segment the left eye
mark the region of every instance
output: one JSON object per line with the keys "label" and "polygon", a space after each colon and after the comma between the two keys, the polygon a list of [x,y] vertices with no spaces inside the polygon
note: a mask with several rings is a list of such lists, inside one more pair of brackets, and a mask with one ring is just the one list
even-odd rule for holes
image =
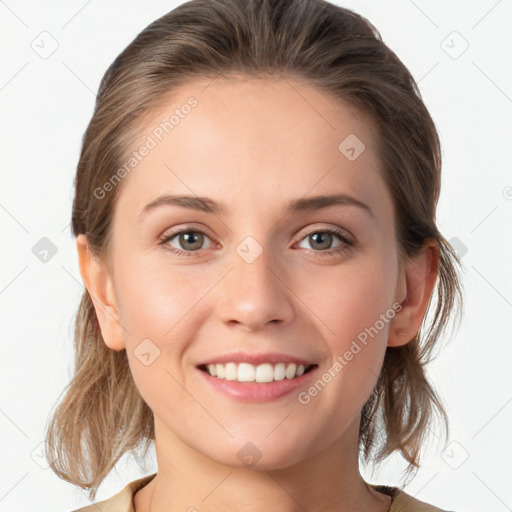
{"label": "left eye", "polygon": [[305,236],[302,240],[313,240],[313,244],[318,244],[317,249],[323,251],[331,249],[333,247],[330,247],[333,241],[333,235],[342,241],[338,245],[334,246],[334,248],[338,247],[344,244],[350,246],[351,244],[350,240],[342,234],[335,230],[326,229],[328,230],[318,230],[311,233]]}

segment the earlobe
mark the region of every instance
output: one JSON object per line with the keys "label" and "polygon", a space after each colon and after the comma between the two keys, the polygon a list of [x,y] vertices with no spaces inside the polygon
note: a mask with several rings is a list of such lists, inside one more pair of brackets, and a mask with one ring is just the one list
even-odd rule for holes
{"label": "earlobe", "polygon": [[96,314],[104,342],[112,350],[121,350],[125,348],[125,344],[123,339],[119,313],[113,286],[112,279],[105,264],[91,252],[86,235],[81,234],[76,237],[76,241],[79,263],[80,273],[85,286],[93,302]]}
{"label": "earlobe", "polygon": [[415,337],[419,330],[425,315],[430,298],[437,278],[439,261],[439,247],[435,239],[427,239],[424,244],[419,254],[408,260],[401,270],[397,287],[397,299],[401,304],[401,308],[391,322],[388,337],[388,346],[398,346],[405,345]]}

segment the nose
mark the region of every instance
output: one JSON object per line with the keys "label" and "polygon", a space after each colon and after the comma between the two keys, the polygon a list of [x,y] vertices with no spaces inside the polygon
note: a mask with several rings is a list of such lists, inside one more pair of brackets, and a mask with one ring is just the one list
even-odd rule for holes
{"label": "nose", "polygon": [[292,322],[295,312],[293,299],[294,295],[289,285],[290,279],[282,261],[272,255],[271,251],[254,242],[247,245],[241,244],[233,254],[229,261],[231,269],[220,284],[220,299],[217,305],[217,311],[222,321],[227,324],[236,325],[248,331],[255,331],[263,329],[267,324],[278,324],[285,325]]}

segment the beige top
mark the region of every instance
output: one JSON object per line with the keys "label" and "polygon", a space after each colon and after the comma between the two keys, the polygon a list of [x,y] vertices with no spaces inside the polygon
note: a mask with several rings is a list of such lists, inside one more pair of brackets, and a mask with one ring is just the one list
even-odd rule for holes
{"label": "beige top", "polygon": [[[134,512],[133,497],[139,490],[150,482],[155,477],[157,473],[152,474],[141,478],[131,482],[124,487],[120,492],[108,499],[73,511],[72,512],[103,512]],[[407,494],[399,488],[372,484],[368,484],[377,491],[392,496],[392,502],[388,512],[448,512],[421,501]]]}

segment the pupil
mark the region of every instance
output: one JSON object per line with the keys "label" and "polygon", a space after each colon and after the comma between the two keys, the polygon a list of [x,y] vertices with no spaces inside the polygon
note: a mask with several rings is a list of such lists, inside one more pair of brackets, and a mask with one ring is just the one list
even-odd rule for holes
{"label": "pupil", "polygon": [[[195,237],[196,241],[196,246],[190,247],[189,245],[189,249],[196,249],[200,248],[201,244],[201,240],[199,237],[199,233],[196,234],[192,232],[187,232],[189,233],[184,233],[181,235],[182,239],[185,243],[185,245],[188,244],[192,243],[193,245],[194,240],[193,240]],[[199,244],[197,241],[199,238]]]}
{"label": "pupil", "polygon": [[[320,238],[320,244],[321,246],[322,242],[324,243],[324,247],[319,247],[324,249],[329,247],[331,234],[329,233],[316,233],[312,235],[312,236],[316,244],[317,242],[318,244],[318,239]],[[325,244],[325,239],[326,237],[329,243]]]}

